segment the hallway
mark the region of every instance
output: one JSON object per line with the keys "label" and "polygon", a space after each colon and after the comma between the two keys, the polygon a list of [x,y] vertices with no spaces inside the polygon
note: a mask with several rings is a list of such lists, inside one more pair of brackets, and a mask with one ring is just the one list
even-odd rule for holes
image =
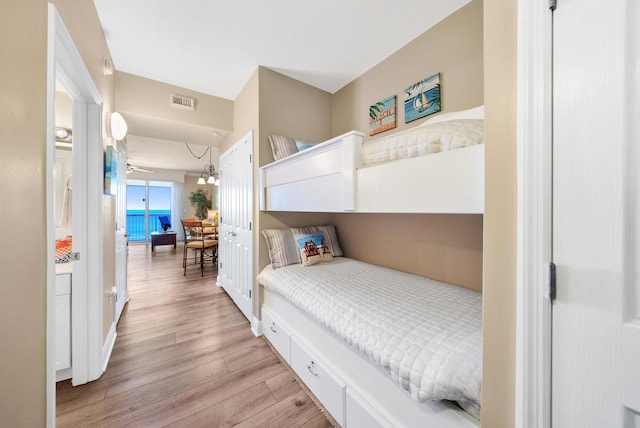
{"label": "hallway", "polygon": [[128,284],[130,299],[118,324],[116,344],[107,370],[99,380],[73,388],[69,380],[57,383],[57,427],[101,426],[106,427],[163,427],[167,426],[212,427],[331,427],[330,423],[262,338],[256,338],[251,331],[248,322],[223,290],[215,285],[215,270],[210,264],[205,267],[204,278],[194,265],[188,265],[186,278],[182,269],[182,248],[159,247],[152,253],[149,245],[131,245],[128,259]]}

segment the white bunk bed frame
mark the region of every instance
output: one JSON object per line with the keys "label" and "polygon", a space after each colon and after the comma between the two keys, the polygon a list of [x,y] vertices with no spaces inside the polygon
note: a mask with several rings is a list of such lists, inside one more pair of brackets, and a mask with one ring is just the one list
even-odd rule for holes
{"label": "white bunk bed frame", "polygon": [[458,214],[463,213],[482,214],[484,210],[484,144],[361,168],[360,163],[360,152],[364,134],[357,131],[352,131],[262,167],[259,171],[260,189],[260,209],[267,211],[393,213],[429,213]]}
{"label": "white bunk bed frame", "polygon": [[[262,167],[259,171],[259,206],[262,211],[392,213],[482,214],[484,210],[484,144],[367,167],[360,166],[360,154],[364,133],[352,131]],[[287,362],[341,426],[350,428],[392,427],[477,428],[481,423],[453,404],[446,402],[417,403],[379,368],[339,338],[281,297],[260,286],[263,298],[261,332]]]}
{"label": "white bunk bed frame", "polygon": [[396,384],[377,366],[334,334],[320,325],[281,296],[261,286],[263,299],[262,314],[262,329],[266,338],[314,394],[341,427],[354,428],[395,427],[480,428],[480,422],[450,402],[429,402],[419,403],[412,399],[406,391]]}

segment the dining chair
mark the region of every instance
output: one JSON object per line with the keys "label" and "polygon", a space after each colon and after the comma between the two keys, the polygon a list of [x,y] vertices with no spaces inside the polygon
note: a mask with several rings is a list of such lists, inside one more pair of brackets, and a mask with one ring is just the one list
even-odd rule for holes
{"label": "dining chair", "polygon": [[[201,270],[201,276],[204,276],[204,264],[205,260],[211,259],[214,265],[217,261],[217,254],[218,240],[208,238],[204,232],[202,222],[181,219],[185,239],[183,257],[183,267],[185,277],[189,248],[194,250],[194,260]],[[209,249],[211,254],[206,254]]]}

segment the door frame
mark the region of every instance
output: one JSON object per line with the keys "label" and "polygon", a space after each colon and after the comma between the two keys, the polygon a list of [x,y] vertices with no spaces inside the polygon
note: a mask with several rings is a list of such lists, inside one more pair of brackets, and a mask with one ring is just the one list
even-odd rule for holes
{"label": "door frame", "polygon": [[77,385],[99,378],[103,369],[102,295],[103,277],[103,230],[102,177],[103,163],[102,120],[102,99],[78,51],[55,6],[49,2],[48,7],[47,78],[46,185],[47,264],[46,389],[46,419],[48,427],[55,427],[56,372],[55,367],[56,306],[55,285],[55,202],[54,198],[55,144],[55,103],[56,79],[64,85],[73,100],[74,147],[73,152],[73,185],[74,191],[73,218],[74,251],[80,252],[80,261],[73,261],[71,310],[72,316],[72,384]]}
{"label": "door frame", "polygon": [[516,345],[515,426],[519,428],[551,427],[551,339],[552,305],[547,296],[548,266],[552,259],[552,49],[552,13],[547,2],[534,2],[518,0],[518,47],[517,70],[518,90],[517,117],[517,150],[518,192],[516,332]]}

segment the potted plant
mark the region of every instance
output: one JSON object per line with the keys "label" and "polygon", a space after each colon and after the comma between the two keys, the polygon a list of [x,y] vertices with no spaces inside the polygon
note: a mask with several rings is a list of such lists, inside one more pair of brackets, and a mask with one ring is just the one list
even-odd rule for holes
{"label": "potted plant", "polygon": [[208,209],[212,207],[212,202],[209,198],[208,192],[201,188],[199,188],[195,191],[190,193],[189,199],[192,206],[196,208],[195,216],[201,220],[206,219],[208,215]]}

